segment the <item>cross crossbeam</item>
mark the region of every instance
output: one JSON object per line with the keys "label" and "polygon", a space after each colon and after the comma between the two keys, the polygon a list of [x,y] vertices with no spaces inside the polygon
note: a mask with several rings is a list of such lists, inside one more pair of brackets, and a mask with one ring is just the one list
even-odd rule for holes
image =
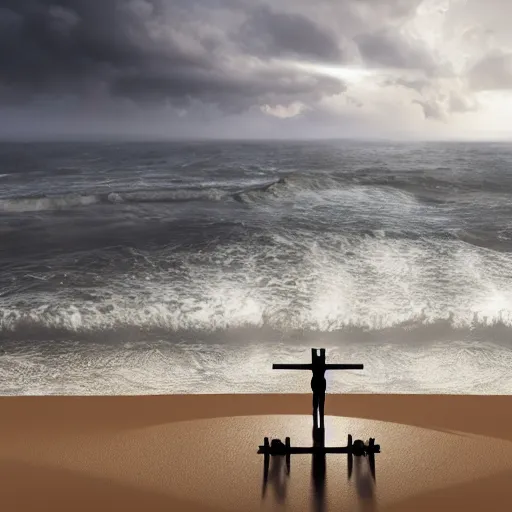
{"label": "cross crossbeam", "polygon": [[[273,364],[273,369],[284,370],[309,370],[313,371],[318,365],[310,364]],[[364,369],[364,364],[326,364],[322,366],[327,370],[360,370]]]}

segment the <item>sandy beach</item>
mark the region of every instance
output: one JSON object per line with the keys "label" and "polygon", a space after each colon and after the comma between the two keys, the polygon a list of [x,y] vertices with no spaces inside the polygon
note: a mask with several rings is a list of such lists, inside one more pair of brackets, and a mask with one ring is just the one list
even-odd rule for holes
{"label": "sandy beach", "polygon": [[282,510],[362,510],[366,511],[505,510],[512,500],[512,396],[372,395],[328,395],[326,403],[326,445],[346,445],[348,433],[360,439],[375,437],[382,450],[376,457],[376,481],[369,476],[366,459],[356,460],[351,480],[347,479],[347,456],[327,455],[326,479],[320,484],[312,480],[312,456],[292,455],[290,475],[286,476],[278,466],[279,459],[272,459],[269,481],[263,486],[263,456],[256,453],[265,436],[284,438],[290,435],[293,445],[307,446],[311,444],[310,395],[173,395],[128,397],[0,397],[0,476],[2,484],[2,510],[10,512],[88,510],[161,511]]}

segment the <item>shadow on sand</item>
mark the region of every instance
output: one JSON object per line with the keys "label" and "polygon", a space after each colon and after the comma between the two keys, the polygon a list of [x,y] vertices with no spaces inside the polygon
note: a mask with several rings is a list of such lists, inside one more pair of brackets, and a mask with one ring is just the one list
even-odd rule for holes
{"label": "shadow on sand", "polygon": [[375,468],[371,469],[362,458],[357,457],[354,463],[355,467],[354,477],[355,481],[357,495],[360,503],[360,510],[367,512],[372,512],[376,510],[375,481]]}
{"label": "shadow on sand", "polygon": [[[375,491],[375,463],[374,456],[358,457],[348,453],[348,480],[354,478],[357,495],[360,501],[362,511],[374,512],[376,506]],[[312,428],[313,448],[320,448],[312,453],[311,478],[311,512],[325,512],[326,508],[326,453],[321,450],[325,445],[325,429]],[[290,467],[285,461],[285,456],[267,456],[264,465],[264,470],[262,494],[262,499],[267,498],[267,490],[269,486],[273,489],[274,498],[276,503],[281,505],[286,503],[287,487],[291,472]]]}
{"label": "shadow on sand", "polygon": [[[325,508],[326,472],[326,454],[321,452],[317,452],[312,455],[311,481],[312,493],[312,510],[315,512],[323,512]],[[313,438],[313,448],[325,448],[325,429],[313,428],[312,434]]]}
{"label": "shadow on sand", "polygon": [[269,485],[272,487],[276,503],[280,504],[284,504],[286,500],[287,487],[289,472],[284,463],[284,457],[272,457],[269,465],[265,464],[262,493],[262,499],[266,498],[267,488]]}

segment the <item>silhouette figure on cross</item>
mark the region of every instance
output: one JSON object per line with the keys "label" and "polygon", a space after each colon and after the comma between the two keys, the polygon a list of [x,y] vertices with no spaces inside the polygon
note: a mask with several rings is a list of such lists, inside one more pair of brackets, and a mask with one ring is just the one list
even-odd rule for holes
{"label": "silhouette figure on cross", "polygon": [[314,428],[324,429],[324,411],[326,388],[325,369],[325,349],[320,349],[320,355],[318,355],[316,350],[312,350],[312,370],[313,376],[311,380],[311,387],[313,394],[313,422]]}
{"label": "silhouette figure on cross", "polygon": [[325,353],[325,349],[311,349],[312,361],[310,364],[273,364],[273,369],[284,370],[309,370],[313,372],[313,376],[311,380],[311,388],[313,392],[313,424],[314,428],[324,429],[324,409],[326,390],[325,370],[363,370],[363,364],[325,364],[326,357]]}

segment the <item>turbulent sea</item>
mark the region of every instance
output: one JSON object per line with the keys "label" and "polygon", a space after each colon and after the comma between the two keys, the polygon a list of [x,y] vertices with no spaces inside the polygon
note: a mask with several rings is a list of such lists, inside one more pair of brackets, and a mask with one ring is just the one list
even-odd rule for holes
{"label": "turbulent sea", "polygon": [[271,371],[274,362],[308,362],[310,347],[326,347],[330,362],[365,363],[365,371],[329,372],[328,392],[512,393],[512,145],[500,144],[338,142],[250,142],[0,144],[0,394],[124,394],[266,392],[310,392],[308,372]]}

